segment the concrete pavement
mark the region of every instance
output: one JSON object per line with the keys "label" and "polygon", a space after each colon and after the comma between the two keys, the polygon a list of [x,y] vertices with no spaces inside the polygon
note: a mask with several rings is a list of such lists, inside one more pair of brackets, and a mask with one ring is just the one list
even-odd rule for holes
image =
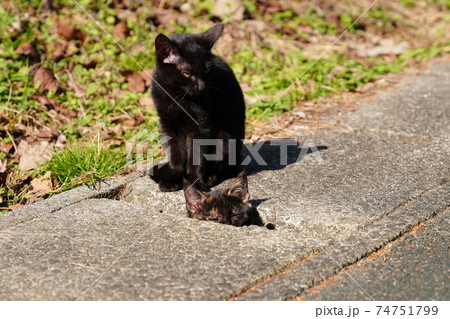
{"label": "concrete pavement", "polygon": [[[328,279],[324,283],[305,292],[302,299],[307,300],[369,300],[373,298],[377,300],[448,300],[450,295],[449,289],[450,285],[449,268],[450,260],[448,251],[450,231],[450,209],[431,219],[414,227],[412,231],[365,258],[348,269]],[[362,286],[367,288],[370,292],[355,288],[355,282]]]}
{"label": "concrete pavement", "polygon": [[[276,231],[254,226],[242,228],[187,219],[182,193],[160,193],[150,178],[132,175],[104,183],[99,191],[83,187],[0,216],[0,300],[209,300],[282,300],[310,296],[311,288],[336,275],[345,275],[343,270],[411,230],[415,226],[445,211],[450,205],[450,89],[450,62],[434,66],[409,83],[382,94],[354,112],[334,119],[338,128],[301,137],[300,148],[288,146],[286,164],[280,164],[281,147],[271,144],[262,145],[260,155],[269,165],[257,165],[253,162],[248,165],[250,195],[263,220],[277,225]],[[320,296],[343,299],[377,296],[376,289],[363,277],[359,282],[351,281],[359,295],[331,292]],[[443,299],[450,298],[448,290],[438,290]],[[436,245],[448,245],[446,239]],[[403,296],[415,296],[413,291]],[[423,301],[428,297],[418,294]]]}

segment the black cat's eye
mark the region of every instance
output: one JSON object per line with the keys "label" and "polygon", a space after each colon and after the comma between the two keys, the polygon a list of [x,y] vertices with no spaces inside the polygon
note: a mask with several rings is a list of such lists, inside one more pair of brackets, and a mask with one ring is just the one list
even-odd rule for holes
{"label": "black cat's eye", "polygon": [[191,74],[186,72],[182,72],[183,76],[187,77],[188,78],[192,77],[191,76]]}
{"label": "black cat's eye", "polygon": [[210,68],[206,68],[208,69],[204,69],[206,70],[203,72],[208,73],[212,70]]}

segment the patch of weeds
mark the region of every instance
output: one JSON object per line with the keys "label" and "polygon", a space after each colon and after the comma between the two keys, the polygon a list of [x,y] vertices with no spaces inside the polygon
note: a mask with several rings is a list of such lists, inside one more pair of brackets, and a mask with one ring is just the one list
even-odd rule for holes
{"label": "patch of weeds", "polygon": [[304,15],[303,20],[312,28],[318,31],[323,34],[330,34],[335,35],[338,33],[337,26],[334,24],[326,21],[324,12],[318,12],[315,7],[310,6],[306,11]]}
{"label": "patch of weeds", "polygon": [[[375,57],[361,61],[353,60],[342,54],[331,54],[322,58],[319,62],[314,64],[314,60],[305,58],[301,51],[294,51],[284,55],[279,54],[275,51],[268,48],[261,50],[262,56],[256,57],[255,53],[249,49],[245,49],[237,53],[233,60],[240,63],[231,65],[241,83],[249,83],[251,89],[243,92],[252,99],[256,99],[253,103],[247,106],[247,118],[250,120],[258,118],[262,115],[265,118],[288,111],[296,107],[298,101],[318,99],[343,90],[353,90],[373,80],[382,75],[399,72],[407,65],[438,56],[448,50],[449,43],[436,42],[433,46],[419,49],[407,50],[394,61],[390,61]],[[302,76],[288,91],[284,92],[301,74]]]}
{"label": "patch of weeds", "polygon": [[394,16],[386,12],[383,8],[379,7],[375,7],[377,8],[371,8],[368,12],[368,16],[376,20],[376,25],[381,28],[382,27],[393,27],[395,24],[399,19],[397,16]]}
{"label": "patch of weeds", "polygon": [[194,11],[194,16],[200,17],[198,16],[204,16],[208,18],[212,18],[213,17],[212,13],[214,5],[212,0],[197,0],[195,4]]}
{"label": "patch of weeds", "polygon": [[418,61],[428,60],[432,58],[436,57],[445,53],[450,53],[450,41],[444,42],[440,41],[436,41],[433,46],[423,47],[425,48],[412,49],[406,50],[400,57],[401,60],[412,59]]}
{"label": "patch of weeds", "polygon": [[70,189],[77,186],[86,184],[94,186],[100,181],[104,179],[124,172],[127,162],[126,155],[123,148],[105,148],[99,144],[95,145],[88,145],[90,146],[75,145],[62,151],[56,152],[43,168],[43,171],[50,171],[52,178],[56,179],[59,185],[58,192]]}
{"label": "patch of weeds", "polygon": [[439,5],[449,10],[450,10],[450,0],[431,0],[432,3],[435,4]]}
{"label": "patch of weeds", "polygon": [[280,12],[276,12],[272,14],[271,15],[272,22],[276,24],[283,24],[285,21],[292,20],[298,17],[297,13],[295,11],[288,9]]}
{"label": "patch of weeds", "polygon": [[400,3],[406,7],[415,7],[416,5],[415,1],[413,0],[400,0]]}
{"label": "patch of weeds", "polygon": [[[0,117],[0,140],[6,147],[51,128],[66,136],[69,146],[76,141],[85,141],[99,133],[112,148],[89,147],[84,152],[83,147],[71,147],[67,152],[57,153],[48,165],[52,165],[62,190],[85,183],[93,184],[97,180],[119,173],[123,167],[124,144],[146,130],[152,134],[158,131],[158,118],[148,92],[132,92],[125,73],[131,71],[141,73],[141,69],[70,0],[52,1],[52,10],[44,8],[45,0],[16,0],[6,2],[0,6]],[[240,82],[248,88],[245,93],[250,99],[247,109],[248,120],[258,118],[266,110],[264,117],[288,111],[302,101],[329,95],[342,90],[352,90],[388,72],[397,72],[407,65],[448,52],[449,43],[434,41],[432,47],[422,40],[423,49],[409,50],[393,61],[382,57],[354,60],[343,54],[329,54],[307,70],[314,60],[304,56],[300,50],[289,52],[286,48],[271,46],[275,38],[297,41],[298,48],[320,42],[321,34],[337,34],[338,28],[349,27],[362,9],[356,2],[346,1],[348,11],[340,13],[339,18],[327,16],[332,0],[321,1],[320,7],[313,1],[303,3],[302,11],[280,5],[274,14],[268,14],[262,2],[244,0],[246,18],[262,21],[278,34],[264,33],[264,43],[254,37],[259,46],[239,51],[233,58],[227,57]],[[198,32],[218,21],[212,16],[213,0],[196,0],[191,17],[181,11],[179,2],[161,2],[172,15],[184,17],[183,22],[155,24],[149,17],[156,9],[158,1],[104,1],[80,0],[80,4],[112,35],[120,19],[129,27],[127,38],[116,39],[146,70],[154,67],[154,39],[158,33],[171,29],[177,32]],[[18,172],[17,166],[19,158],[12,148],[9,154],[0,156],[0,160],[8,160],[8,175],[17,187],[1,187],[0,196],[10,205],[32,202],[26,200],[29,173]],[[396,10],[387,7],[371,9],[362,26],[380,35],[393,34],[401,39],[404,29]],[[61,87],[61,92],[55,93],[40,92],[29,73],[36,65],[51,69]],[[58,34],[58,20],[65,20],[86,34],[85,41],[65,38]],[[15,49],[27,42],[34,44],[39,54],[40,64],[23,55],[16,54]],[[439,6],[444,13],[442,22],[450,22],[450,16],[443,11],[450,8],[450,0],[427,0],[427,6]],[[368,36],[359,32],[363,27],[355,23],[347,36]],[[56,57],[60,44],[66,44],[74,52]],[[278,100],[279,95],[306,70],[301,79]],[[419,5],[413,7],[413,1],[400,0],[410,10],[419,10]],[[445,25],[439,25],[435,33],[445,38]],[[50,104],[39,102],[37,98],[54,100]],[[420,40],[427,38],[420,32]],[[87,161],[92,161],[94,166],[88,166]]]}
{"label": "patch of weeds", "polygon": [[10,25],[12,24],[15,18],[15,16],[11,14],[11,13],[7,11],[2,7],[0,5],[0,34],[4,35],[4,30]]}
{"label": "patch of weeds", "polygon": [[355,33],[358,30],[362,30],[363,28],[358,22],[354,23],[354,22],[357,18],[348,13],[344,12],[345,13],[341,14],[339,18],[341,22],[345,29],[349,29],[350,34],[351,33]]}
{"label": "patch of weeds", "polygon": [[245,15],[248,19],[250,14],[255,15],[256,15],[260,12],[259,11],[256,5],[255,6],[255,1],[251,0],[243,0],[242,2],[246,10]]}
{"label": "patch of weeds", "polygon": [[35,171],[26,173],[27,172],[20,171],[16,165],[14,168],[14,173],[10,175],[8,179],[8,183],[0,187],[0,193],[1,205],[0,212],[5,213],[9,211],[9,207],[16,205],[16,207],[20,207],[24,203],[30,198],[30,194],[28,193],[30,188],[29,182],[39,174]]}

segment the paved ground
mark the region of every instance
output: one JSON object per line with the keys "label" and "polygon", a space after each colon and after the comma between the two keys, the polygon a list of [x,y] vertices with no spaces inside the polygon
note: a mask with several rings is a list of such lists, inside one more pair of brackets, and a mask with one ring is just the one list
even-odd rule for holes
{"label": "paved ground", "polygon": [[[443,213],[450,204],[450,89],[450,61],[425,71],[416,80],[381,95],[355,112],[335,119],[338,129],[300,137],[299,147],[289,146],[285,163],[280,163],[281,147],[272,144],[261,145],[261,156],[268,165],[248,164],[250,195],[263,220],[277,224],[276,231],[254,226],[241,228],[187,219],[182,193],[161,193],[148,177],[129,176],[105,183],[98,191],[83,187],[4,215],[0,217],[0,299],[33,300],[115,300],[119,299],[144,300],[164,299],[187,300],[235,299],[244,300],[308,298],[335,299],[365,298],[364,288],[373,289],[370,294],[378,298],[409,299],[449,299],[449,293],[442,285],[448,284],[448,259],[438,264],[434,260],[447,249],[448,243]],[[398,264],[384,265],[377,261],[365,260],[367,256],[436,215],[445,229],[442,238],[430,244],[431,229],[426,225],[417,241],[435,248],[432,254],[424,250],[407,251],[401,247],[388,252]],[[399,288],[387,297],[380,292],[399,272],[388,273],[388,269],[411,269],[414,256],[431,261],[420,265],[423,281],[421,287],[430,287],[430,293],[416,292],[406,285],[406,277],[399,280]],[[325,279],[344,276],[342,269],[349,266],[361,282],[350,290]],[[358,260],[362,260],[369,274],[364,273],[360,264],[353,266]],[[380,280],[379,286],[367,284],[370,280]]]}
{"label": "paved ground", "polygon": [[373,299],[378,300],[448,300],[450,296],[450,285],[449,270],[450,260],[449,256],[450,220],[450,210],[449,210],[428,221],[418,226],[414,230],[375,253],[369,256],[348,269],[329,279],[320,285],[307,291],[302,299],[309,300],[369,300]]}

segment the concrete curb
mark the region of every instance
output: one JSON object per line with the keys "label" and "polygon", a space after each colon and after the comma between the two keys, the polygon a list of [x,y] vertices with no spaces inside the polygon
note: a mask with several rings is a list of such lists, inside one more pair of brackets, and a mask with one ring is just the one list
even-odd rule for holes
{"label": "concrete curb", "polygon": [[361,229],[359,233],[355,234],[340,242],[327,248],[319,254],[293,265],[287,270],[278,274],[235,297],[234,300],[288,300],[301,295],[303,291],[316,285],[323,280],[332,276],[347,266],[353,264],[409,231],[413,227],[443,211],[450,206],[450,184],[448,183],[429,191],[420,197],[399,208],[390,214],[368,226]]}
{"label": "concrete curb", "polygon": [[87,199],[100,198],[112,198],[118,194],[128,183],[139,177],[137,173],[134,173],[129,175],[108,180],[102,182],[95,188],[88,186],[82,186],[53,196],[45,200],[28,205],[0,216],[0,230],[8,228],[43,216],[47,214],[52,214],[60,210],[65,207],[72,205]]}

